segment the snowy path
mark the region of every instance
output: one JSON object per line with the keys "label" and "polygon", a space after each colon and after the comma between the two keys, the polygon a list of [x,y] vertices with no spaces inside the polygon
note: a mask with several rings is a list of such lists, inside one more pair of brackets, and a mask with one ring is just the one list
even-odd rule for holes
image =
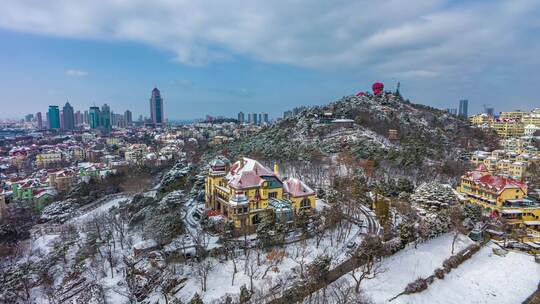
{"label": "snowy path", "polygon": [[124,194],[118,194],[112,196],[105,200],[104,200],[94,208],[69,220],[67,223],[80,223],[80,222],[90,218],[94,215],[101,213],[106,212],[113,207],[117,206],[120,202],[128,200],[132,198],[131,196]]}

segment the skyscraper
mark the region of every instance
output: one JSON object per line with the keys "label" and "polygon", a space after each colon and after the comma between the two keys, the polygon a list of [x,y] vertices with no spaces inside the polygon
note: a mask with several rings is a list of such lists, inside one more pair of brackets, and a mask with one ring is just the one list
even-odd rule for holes
{"label": "skyscraper", "polygon": [[74,120],[74,114],[73,107],[67,101],[63,108],[63,128],[67,130],[73,130],[75,125]]}
{"label": "skyscraper", "polygon": [[132,125],[132,112],[130,110],[126,110],[124,114],[124,119],[126,126],[128,126]]}
{"label": "skyscraper", "polygon": [[60,129],[60,112],[58,106],[54,105],[50,105],[48,111],[49,128],[52,129]]}
{"label": "skyscraper", "polygon": [[103,104],[102,108],[101,109],[101,125],[105,130],[110,131],[112,128],[112,119],[110,107],[106,104]]}
{"label": "skyscraper", "polygon": [[262,123],[267,123],[265,124],[269,123],[269,120],[268,113],[262,113]]}
{"label": "skyscraper", "polygon": [[244,123],[245,119],[245,114],[243,112],[239,112],[238,115],[238,121],[240,124]]}
{"label": "skyscraper", "polygon": [[258,124],[258,120],[257,117],[258,119],[257,113],[252,113],[252,123],[256,125]]}
{"label": "skyscraper", "polygon": [[152,89],[152,94],[150,100],[150,108],[151,118],[152,122],[155,127],[163,127],[164,125],[164,116],[163,99],[161,95],[159,90],[156,88]]}
{"label": "skyscraper", "polygon": [[101,115],[99,107],[94,106],[89,108],[89,124],[91,129],[96,129],[100,127],[101,125]]}
{"label": "skyscraper", "polygon": [[43,127],[42,115],[41,112],[38,112],[35,114],[35,118],[36,126],[38,129],[42,129]]}
{"label": "skyscraper", "polygon": [[468,117],[468,100],[464,99],[459,101],[459,108],[458,115],[464,117]]}
{"label": "skyscraper", "polygon": [[82,115],[81,111],[76,111],[74,115],[75,125],[75,126],[79,126],[83,124],[83,113]]}
{"label": "skyscraper", "polygon": [[84,111],[83,122],[84,124],[89,125],[90,121],[89,114],[88,110],[86,110]]}

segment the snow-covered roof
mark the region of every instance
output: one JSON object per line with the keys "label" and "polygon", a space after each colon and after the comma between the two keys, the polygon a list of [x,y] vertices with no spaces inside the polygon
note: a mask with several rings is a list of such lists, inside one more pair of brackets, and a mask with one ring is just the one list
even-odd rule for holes
{"label": "snow-covered roof", "polygon": [[296,178],[288,178],[283,184],[284,190],[292,196],[295,197],[307,196],[315,194],[315,191],[309,187],[303,182]]}
{"label": "snow-covered roof", "polygon": [[229,181],[229,185],[237,189],[242,189],[260,186],[264,181],[263,176],[271,176],[279,178],[274,172],[267,168],[257,161],[246,157],[243,157],[242,159],[234,163],[231,167],[229,172],[225,178]]}

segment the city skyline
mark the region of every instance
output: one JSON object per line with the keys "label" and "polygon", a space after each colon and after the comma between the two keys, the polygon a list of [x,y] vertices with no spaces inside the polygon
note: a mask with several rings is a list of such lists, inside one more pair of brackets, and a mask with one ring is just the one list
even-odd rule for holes
{"label": "city skyline", "polygon": [[[350,2],[339,6],[306,4],[301,1],[291,6],[259,2],[235,11],[236,3],[158,3],[150,7],[133,4],[127,8],[118,4],[104,5],[74,1],[67,3],[65,9],[46,1],[39,5],[24,1],[6,1],[0,14],[0,38],[4,42],[0,54],[0,64],[5,68],[0,71],[0,90],[5,92],[2,104],[15,99],[17,104],[2,111],[3,118],[19,117],[67,99],[80,108],[88,108],[94,103],[106,103],[147,116],[148,87],[158,86],[167,96],[167,119],[197,119],[212,111],[233,118],[239,108],[259,112],[266,111],[274,117],[297,106],[324,104],[369,89],[373,82],[382,81],[390,91],[400,82],[402,94],[411,101],[445,109],[462,99],[469,99],[469,112],[480,112],[484,103],[501,110],[531,109],[539,103],[533,89],[540,79],[536,71],[540,63],[533,54],[539,53],[540,46],[533,37],[539,26],[533,22],[540,13],[540,3],[533,1],[415,1],[380,3]],[[357,13],[367,6],[373,11],[388,14],[399,12],[399,18],[379,18]],[[322,21],[309,28],[300,27],[303,22],[289,24],[288,19],[306,21],[314,18]],[[184,15],[183,10],[202,17],[200,22]],[[230,16],[222,13],[229,10],[238,12]],[[82,11],[85,19],[79,20]]]}

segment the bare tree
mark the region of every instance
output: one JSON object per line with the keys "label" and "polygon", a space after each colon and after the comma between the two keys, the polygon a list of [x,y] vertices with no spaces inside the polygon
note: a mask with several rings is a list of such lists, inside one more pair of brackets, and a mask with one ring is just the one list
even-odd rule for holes
{"label": "bare tree", "polygon": [[109,264],[111,276],[111,278],[114,278],[114,269],[116,265],[116,258],[114,254],[115,251],[114,247],[115,245],[115,241],[113,237],[113,233],[112,231],[108,231],[106,235],[105,242],[105,256]]}
{"label": "bare tree", "polygon": [[330,285],[330,291],[328,297],[330,299],[323,299],[324,303],[347,304],[365,304],[372,303],[365,297],[364,293],[356,292],[354,288],[348,284],[347,280],[341,279],[336,281]]}
{"label": "bare tree", "polygon": [[300,270],[300,274],[301,278],[304,278],[304,270],[305,266],[307,263],[307,258],[309,254],[309,251],[306,243],[305,242],[301,242],[296,244],[294,248],[294,253],[292,256],[292,260],[299,266]]}
{"label": "bare tree", "polygon": [[360,292],[360,286],[363,280],[368,279],[372,279],[384,271],[379,261],[384,252],[382,242],[378,236],[368,235],[364,240],[357,251],[351,254],[352,260],[360,266],[349,273],[355,282],[355,291],[356,293]]}
{"label": "bare tree", "polygon": [[267,274],[269,270],[274,269],[272,270],[276,271],[277,267],[283,260],[286,254],[287,253],[283,250],[273,250],[266,254],[266,267],[261,278],[262,279],[264,279]]}
{"label": "bare tree", "polygon": [[451,248],[451,254],[454,254],[455,246],[456,241],[460,233],[461,234],[465,234],[467,231],[463,224],[464,218],[465,220],[465,215],[461,207],[462,206],[457,205],[449,209],[450,224],[453,232],[454,233]]}
{"label": "bare tree", "polygon": [[203,292],[205,292],[207,288],[207,279],[209,274],[212,270],[214,267],[214,263],[211,259],[207,259],[195,265],[196,269],[197,277],[198,277],[201,284],[201,288]]}
{"label": "bare tree", "polygon": [[246,266],[246,274],[250,279],[250,290],[253,294],[253,280],[259,275],[260,271],[260,267],[257,262],[257,261],[252,259],[248,259],[248,262]]}
{"label": "bare tree", "polygon": [[124,249],[124,245],[126,238],[126,234],[127,222],[125,218],[120,215],[111,215],[109,218],[110,223],[118,235],[118,239],[120,244],[121,249]]}

